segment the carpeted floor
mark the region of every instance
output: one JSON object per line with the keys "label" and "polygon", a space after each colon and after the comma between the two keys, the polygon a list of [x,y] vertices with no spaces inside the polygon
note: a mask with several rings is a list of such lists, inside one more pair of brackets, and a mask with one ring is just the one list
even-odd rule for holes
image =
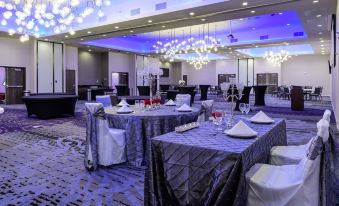
{"label": "carpeted floor", "polygon": [[[81,101],[77,106],[76,117],[61,118],[45,121],[32,118],[28,119],[23,105],[6,106],[4,114],[0,115],[0,205],[134,205],[143,205],[144,167],[134,167],[123,164],[105,168],[90,173],[85,170],[83,164],[83,158],[85,139],[85,126],[84,105]],[[289,144],[301,144],[306,142],[317,133],[315,124],[320,118],[324,109],[332,107],[327,99],[322,102],[312,102],[306,103],[306,108],[312,109],[312,112],[305,112],[301,114],[296,114],[292,112],[283,112],[288,110],[288,101],[267,97],[267,108],[253,108],[252,114],[259,110],[263,110],[272,116],[286,118],[288,139]],[[212,97],[216,100],[215,108],[226,110],[230,108],[230,104],[225,102],[220,98]],[[199,107],[200,102],[198,100],[195,105]],[[266,109],[273,106],[274,109]]]}

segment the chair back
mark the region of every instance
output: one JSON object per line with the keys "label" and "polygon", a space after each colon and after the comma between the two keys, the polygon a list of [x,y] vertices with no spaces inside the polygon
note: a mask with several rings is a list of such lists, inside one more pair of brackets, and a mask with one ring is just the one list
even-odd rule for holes
{"label": "chair back", "polygon": [[230,85],[228,83],[224,82],[220,84],[220,87],[222,91],[228,91],[229,87],[226,85]]}
{"label": "chair back", "polygon": [[321,95],[321,87],[315,87],[314,94],[319,95]]}
{"label": "chair back", "polygon": [[99,162],[98,151],[98,138],[106,134],[108,134],[107,133],[109,129],[104,110],[103,105],[102,103],[85,103],[85,106],[87,113],[86,141],[85,164],[86,169],[90,170],[94,170],[96,169]]}
{"label": "chair back", "polygon": [[176,97],[176,103],[177,107],[181,107],[184,104],[190,105],[191,101],[191,95],[189,94],[177,94]]}
{"label": "chair back", "polygon": [[200,122],[203,121],[207,121],[210,119],[208,118],[212,116],[212,115],[214,100],[205,100],[207,101],[202,101],[201,106],[201,112],[199,118],[198,118]]}
{"label": "chair back", "polygon": [[331,113],[331,111],[327,109],[326,109],[323,115],[323,119],[324,119],[330,123]]}
{"label": "chair back", "polygon": [[102,103],[103,107],[110,107],[112,106],[111,99],[109,95],[97,95],[96,98],[96,102],[98,103]]}

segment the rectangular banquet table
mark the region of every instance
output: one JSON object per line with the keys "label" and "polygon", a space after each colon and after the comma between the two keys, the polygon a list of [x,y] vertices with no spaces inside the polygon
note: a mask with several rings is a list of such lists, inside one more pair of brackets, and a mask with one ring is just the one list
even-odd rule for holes
{"label": "rectangular banquet table", "polygon": [[276,119],[274,124],[253,124],[247,121],[245,123],[253,129],[258,132],[258,137],[253,139],[242,139],[232,138],[220,132],[217,132],[212,122],[203,122],[200,127],[183,133],[172,132],[152,139],[151,142],[152,149],[151,154],[151,161],[149,171],[149,181],[150,188],[145,194],[145,204],[158,205],[241,205],[246,205],[247,195],[247,188],[245,174],[255,163],[267,163],[270,153],[270,149],[274,146],[287,144],[286,135],[286,125],[284,120]]}

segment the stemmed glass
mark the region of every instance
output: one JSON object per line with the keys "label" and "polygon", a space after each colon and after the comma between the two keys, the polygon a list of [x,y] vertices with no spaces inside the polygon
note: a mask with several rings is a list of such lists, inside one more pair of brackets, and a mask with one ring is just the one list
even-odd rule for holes
{"label": "stemmed glass", "polygon": [[214,117],[215,117],[213,121],[216,126],[217,124],[217,129],[215,130],[219,131],[222,131],[223,130],[221,126],[222,126],[224,113],[220,111],[216,111],[215,113],[214,111]]}
{"label": "stemmed glass", "polygon": [[143,113],[145,110],[145,101],[144,100],[140,100],[139,104],[139,108],[140,106]]}
{"label": "stemmed glass", "polygon": [[242,115],[245,111],[246,109],[246,107],[245,103],[241,103],[239,104],[239,108],[241,112]]}
{"label": "stemmed glass", "polygon": [[246,117],[250,111],[250,104],[245,104],[245,109]]}

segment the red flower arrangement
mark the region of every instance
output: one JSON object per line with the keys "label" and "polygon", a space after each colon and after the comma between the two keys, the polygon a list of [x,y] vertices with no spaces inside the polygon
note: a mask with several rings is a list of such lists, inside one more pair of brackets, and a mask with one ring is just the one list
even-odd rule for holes
{"label": "red flower arrangement", "polygon": [[151,100],[150,99],[146,99],[144,105],[145,103],[145,106],[151,105]]}
{"label": "red flower arrangement", "polygon": [[212,115],[214,118],[218,117],[222,117],[222,113],[220,112],[213,112]]}

